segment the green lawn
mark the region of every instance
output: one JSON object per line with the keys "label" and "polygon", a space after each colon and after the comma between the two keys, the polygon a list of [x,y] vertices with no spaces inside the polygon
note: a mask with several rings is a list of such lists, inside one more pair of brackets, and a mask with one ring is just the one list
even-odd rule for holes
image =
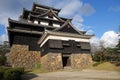
{"label": "green lawn", "polygon": [[[113,64],[109,62],[104,62],[96,66],[90,66],[89,69],[102,70],[117,71],[120,71],[120,66],[116,66]],[[94,62],[94,64],[95,64],[95,63]]]}

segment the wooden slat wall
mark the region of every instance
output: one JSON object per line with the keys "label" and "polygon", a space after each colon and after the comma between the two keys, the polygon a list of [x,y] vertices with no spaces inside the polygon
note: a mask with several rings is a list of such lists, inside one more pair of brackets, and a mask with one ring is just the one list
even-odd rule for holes
{"label": "wooden slat wall", "polygon": [[16,35],[15,33],[11,36],[13,36],[13,43],[11,44],[16,44],[25,45],[29,45],[29,49],[32,51],[40,51],[40,48],[38,44],[37,43],[41,36],[39,35],[31,35],[18,33]]}
{"label": "wooden slat wall", "polygon": [[80,45],[81,45],[81,49],[85,49],[89,50],[90,48],[90,44],[86,42],[81,42]]}
{"label": "wooden slat wall", "polygon": [[49,47],[52,48],[59,48],[57,49],[62,48],[63,48],[62,43],[62,41],[60,40],[49,40]]}
{"label": "wooden slat wall", "polygon": [[[52,40],[48,40],[43,46],[42,48],[45,50],[43,53],[45,52],[46,53],[50,52],[63,53],[70,53],[68,54],[73,53],[90,53],[90,48],[89,43],[82,43],[82,46],[80,42],[76,42],[72,40],[68,41]],[[80,46],[77,46],[78,45]]]}

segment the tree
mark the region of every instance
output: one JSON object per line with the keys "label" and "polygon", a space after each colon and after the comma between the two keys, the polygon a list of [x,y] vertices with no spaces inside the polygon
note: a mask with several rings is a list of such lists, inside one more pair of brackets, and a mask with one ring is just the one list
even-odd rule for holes
{"label": "tree", "polygon": [[9,43],[6,41],[4,41],[3,44],[0,45],[0,65],[4,65],[6,63],[7,57],[6,59],[6,54],[8,54],[10,50]]}
{"label": "tree", "polygon": [[0,55],[3,56],[5,56],[8,52],[9,54],[10,48],[8,41],[4,41],[0,46]]}

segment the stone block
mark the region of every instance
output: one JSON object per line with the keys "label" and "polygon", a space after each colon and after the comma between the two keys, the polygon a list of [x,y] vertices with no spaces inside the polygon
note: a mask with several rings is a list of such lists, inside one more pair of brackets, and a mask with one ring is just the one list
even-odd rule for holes
{"label": "stone block", "polygon": [[71,64],[72,68],[77,69],[85,68],[89,66],[92,62],[92,58],[90,54],[82,53],[77,54],[79,53],[77,53],[75,53],[71,55]]}
{"label": "stone block", "polygon": [[8,56],[8,61],[12,66],[13,67],[23,67],[27,70],[35,69],[34,68],[35,64],[40,64],[40,51],[29,51],[29,46],[27,45],[12,45],[11,50]]}
{"label": "stone block", "polygon": [[47,70],[49,71],[53,71],[58,70],[63,68],[62,63],[62,58],[61,53],[49,53],[41,57],[41,61],[42,67],[43,67]]}

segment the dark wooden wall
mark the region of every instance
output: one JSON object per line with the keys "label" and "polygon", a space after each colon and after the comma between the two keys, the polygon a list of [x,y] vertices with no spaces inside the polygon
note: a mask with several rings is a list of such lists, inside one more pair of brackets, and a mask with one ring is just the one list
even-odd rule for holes
{"label": "dark wooden wall", "polygon": [[[41,46],[41,52],[42,54],[50,52],[61,53],[90,53],[90,44],[89,43],[81,42],[77,42],[73,40],[66,41],[56,40],[51,40],[51,39],[47,41],[43,46],[42,48]],[[82,47],[84,44],[84,48]]]}
{"label": "dark wooden wall", "polygon": [[12,44],[16,44],[25,45],[29,45],[29,50],[34,51],[40,51],[40,48],[38,44],[37,43],[41,36],[39,35],[30,34],[18,33],[12,33],[12,41],[11,39],[12,43]]}

